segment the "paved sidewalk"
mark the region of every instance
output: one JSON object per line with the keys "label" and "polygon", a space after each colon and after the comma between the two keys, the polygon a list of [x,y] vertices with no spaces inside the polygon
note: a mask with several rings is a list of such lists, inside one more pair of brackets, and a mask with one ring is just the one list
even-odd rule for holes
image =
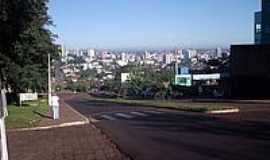
{"label": "paved sidewalk", "polygon": [[10,160],[122,160],[127,159],[107,137],[100,133],[100,131],[90,124],[85,125],[69,127],[49,129],[50,130],[34,131],[12,132],[8,132],[8,138],[9,152]]}
{"label": "paved sidewalk", "polygon": [[50,117],[44,117],[40,123],[39,122],[39,127],[47,126],[58,125],[65,123],[80,122],[86,121],[86,117],[84,117],[76,111],[69,106],[64,102],[64,98],[60,97],[60,119],[58,120],[54,120]]}
{"label": "paved sidewalk", "polygon": [[[100,132],[94,125],[90,124],[78,125],[73,125],[77,122],[89,122],[87,118],[82,115],[66,104],[64,101],[72,97],[72,95],[62,95],[60,103],[60,120],[55,120],[43,114],[44,117],[36,128],[29,129],[9,130],[7,134],[8,140],[9,154],[10,160],[124,160],[128,159],[117,148],[110,140],[110,139]],[[63,124],[68,124],[69,127],[63,127],[62,128]]]}

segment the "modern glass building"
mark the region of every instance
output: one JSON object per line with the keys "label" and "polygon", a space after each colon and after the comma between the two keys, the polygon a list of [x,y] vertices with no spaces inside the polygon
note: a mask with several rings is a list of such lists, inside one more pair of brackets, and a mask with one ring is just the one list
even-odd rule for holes
{"label": "modern glass building", "polygon": [[256,12],[255,15],[255,43],[258,44],[270,44],[270,0],[262,0],[262,11],[260,12]]}
{"label": "modern glass building", "polygon": [[255,12],[255,41],[256,45],[231,45],[231,55],[230,59],[231,63],[231,69],[230,73],[231,77],[231,96],[235,97],[244,98],[265,98],[269,99],[270,97],[270,53],[269,55],[270,47],[270,0],[262,0],[262,12]]}
{"label": "modern glass building", "polygon": [[255,35],[255,44],[261,44],[262,34],[262,12],[256,12],[255,15],[255,27],[254,25],[255,31],[254,30]]}

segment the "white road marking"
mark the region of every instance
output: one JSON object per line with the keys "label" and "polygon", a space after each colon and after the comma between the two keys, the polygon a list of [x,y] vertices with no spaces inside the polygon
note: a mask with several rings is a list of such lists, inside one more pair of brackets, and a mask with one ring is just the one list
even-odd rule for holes
{"label": "white road marking", "polygon": [[163,112],[157,111],[143,111],[147,113],[158,114],[163,114]]}
{"label": "white road marking", "polygon": [[149,115],[143,113],[137,112],[130,112],[131,114],[139,116],[144,116],[145,117]]}
{"label": "white road marking", "polygon": [[112,120],[112,121],[117,119],[115,118],[114,118],[108,115],[102,115],[101,117],[108,120]]}
{"label": "white road marking", "polygon": [[133,118],[133,116],[122,113],[117,113],[115,115],[120,117],[129,118],[127,119]]}

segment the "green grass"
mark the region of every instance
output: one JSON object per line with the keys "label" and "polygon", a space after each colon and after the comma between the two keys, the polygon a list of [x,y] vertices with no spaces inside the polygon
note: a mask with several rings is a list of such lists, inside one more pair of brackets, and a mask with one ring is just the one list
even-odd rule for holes
{"label": "green grass", "polygon": [[238,108],[231,105],[222,103],[204,103],[188,102],[184,102],[173,100],[163,100],[165,101],[159,100],[136,100],[116,99],[112,99],[98,98],[95,100],[109,102],[113,103],[122,104],[133,105],[147,107],[153,107],[170,109],[174,109],[183,111],[194,112],[204,112],[220,110],[229,109],[233,109]]}
{"label": "green grass", "polygon": [[8,129],[22,128],[26,128],[33,127],[37,126],[40,121],[43,118],[38,114],[47,115],[48,111],[48,108],[47,101],[43,100],[38,100],[40,101],[27,102],[21,107],[20,107],[13,105],[9,105],[8,108],[8,116],[6,119],[6,125]]}

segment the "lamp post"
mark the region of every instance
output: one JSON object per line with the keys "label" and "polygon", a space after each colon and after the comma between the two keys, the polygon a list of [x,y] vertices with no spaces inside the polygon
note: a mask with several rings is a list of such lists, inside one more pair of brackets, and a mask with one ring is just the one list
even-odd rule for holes
{"label": "lamp post", "polygon": [[48,55],[48,104],[50,108],[51,104],[51,95],[52,97],[51,92],[51,66],[50,53]]}
{"label": "lamp post", "polygon": [[5,119],[7,115],[8,117],[7,110],[7,106],[5,92],[2,88],[1,83],[1,79],[0,82],[0,137],[1,135],[0,142],[0,152],[1,160],[8,160],[8,155],[7,138],[6,134]]}

